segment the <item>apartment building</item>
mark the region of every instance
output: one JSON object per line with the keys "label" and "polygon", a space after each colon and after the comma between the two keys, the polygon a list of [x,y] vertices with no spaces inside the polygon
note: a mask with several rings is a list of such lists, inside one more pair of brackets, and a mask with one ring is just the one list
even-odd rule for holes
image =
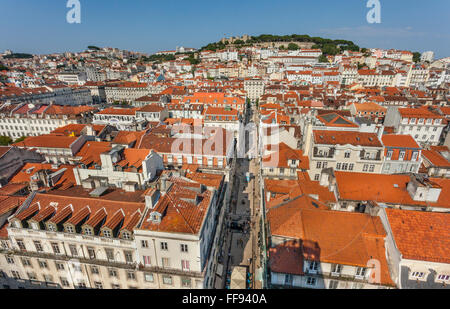
{"label": "apartment building", "polygon": [[422,149],[410,135],[401,135],[387,134],[382,136],[382,142],[385,147],[384,154],[384,161],[382,171],[382,173],[387,174],[414,173],[418,173],[422,163],[421,154],[422,156]]}
{"label": "apartment building", "polygon": [[225,93],[201,93],[197,92],[190,96],[185,96],[182,100],[182,104],[197,104],[201,103],[205,106],[229,108],[237,109],[240,113],[243,113],[245,106],[245,99],[239,97],[231,96],[226,96]]}
{"label": "apartment building", "polygon": [[57,79],[60,81],[65,83],[69,85],[80,85],[80,86],[85,84],[87,80],[87,76],[85,72],[62,72],[57,75]]}
{"label": "apartment building", "polygon": [[145,119],[146,121],[153,122],[159,122],[163,121],[169,117],[169,112],[167,108],[167,107],[162,106],[162,104],[147,104],[142,107],[136,111],[136,118],[139,119]]}
{"label": "apartment building", "polygon": [[271,179],[288,179],[297,178],[297,173],[307,171],[309,168],[309,161],[308,157],[304,156],[303,151],[298,149],[292,148],[284,143],[281,143],[277,145],[269,145],[267,146],[261,163],[262,175]]}
{"label": "apartment building", "polygon": [[247,96],[250,100],[254,101],[259,100],[262,95],[264,95],[265,85],[264,81],[260,79],[246,79],[244,82],[244,90],[247,94]]}
{"label": "apartment building", "polygon": [[46,162],[56,164],[72,164],[75,160],[75,156],[85,143],[87,139],[83,136],[75,137],[50,134],[46,135],[34,136],[25,139],[25,140],[15,144],[12,146],[25,149],[33,149],[45,158]]}
{"label": "apartment building", "polygon": [[380,173],[383,165],[384,151],[383,146],[376,133],[367,133],[339,131],[314,130],[312,139],[308,149],[308,155],[310,163],[309,176],[319,182],[322,169],[332,168],[336,171],[345,171],[371,173]]}
{"label": "apartment building", "polygon": [[322,209],[317,209],[313,206],[300,206],[295,207],[289,202],[269,210],[267,215],[269,228],[270,245],[268,266],[270,273],[270,286],[282,288],[337,289],[362,289],[395,288],[394,282],[392,281],[385,251],[385,241],[386,233],[379,218],[367,214],[339,212]]}
{"label": "apartment building", "polygon": [[44,85],[43,87],[35,88],[21,88],[9,87],[1,91],[0,92],[0,103],[11,103],[18,104],[22,103],[33,104],[51,104],[79,106],[80,105],[91,105],[93,101],[90,90],[84,87],[62,85],[56,84],[58,85]]}
{"label": "apartment building", "polygon": [[242,120],[239,111],[231,108],[215,107],[206,107],[203,113],[203,122],[205,127],[219,128],[223,128],[225,130],[229,131],[234,132],[236,137],[238,137],[241,123]]}
{"label": "apartment building", "polygon": [[4,136],[8,136],[14,139],[29,136],[36,136],[50,133],[59,127],[65,126],[71,124],[82,124],[89,123],[93,117],[95,108],[86,106],[72,106],[48,105],[20,104],[18,105],[6,103],[0,107],[0,135]]}
{"label": "apartment building", "polygon": [[80,164],[74,169],[74,173],[77,184],[83,186],[83,188],[92,189],[112,186],[123,189],[127,192],[133,192],[143,189],[148,181],[153,181],[164,168],[162,158],[156,153],[147,149],[131,149],[121,146],[117,146],[109,150],[99,153],[103,147],[99,147],[87,145],[88,147],[79,151],[83,154],[78,154]]}
{"label": "apartment building", "polygon": [[380,209],[380,217],[387,232],[386,243],[387,253],[392,264],[393,280],[400,289],[450,289],[450,262],[449,253],[450,243],[448,235],[449,231],[448,223],[450,214],[446,213],[441,213],[392,209]]}
{"label": "apartment building", "polygon": [[165,167],[181,167],[185,164],[195,164],[201,167],[211,169],[222,169],[228,166],[230,159],[234,157],[235,142],[234,133],[220,128],[194,127],[185,126],[179,130],[180,136],[162,137],[151,133],[143,136],[136,148],[143,149],[152,149],[162,156]]}
{"label": "apartment building", "polygon": [[387,112],[384,126],[393,126],[398,134],[406,134],[410,135],[421,145],[436,145],[439,143],[442,132],[446,125],[444,120],[444,116],[439,115],[431,110],[424,107],[420,108],[402,108],[390,107]]}
{"label": "apartment building", "polygon": [[203,104],[195,104],[187,103],[181,104],[175,103],[171,103],[167,105],[167,107],[169,111],[169,116],[170,118],[193,119],[201,119],[203,118],[202,114],[203,114],[204,107],[205,108]]}
{"label": "apartment building", "polygon": [[447,146],[432,146],[427,149],[422,150],[422,156],[424,172],[431,177],[437,177],[450,178],[450,152]]}
{"label": "apartment building", "polygon": [[377,212],[377,205],[381,205],[388,208],[400,208],[405,210],[418,211],[450,212],[450,200],[447,198],[450,191],[450,180],[441,178],[428,178],[419,174],[399,175],[373,174],[364,173],[336,172],[332,175],[323,171],[321,182],[324,186],[335,192],[339,201],[336,210],[347,211],[369,212],[373,211]]}
{"label": "apartment building", "polygon": [[[7,226],[8,240],[3,240],[0,255],[2,269],[1,284],[14,288],[20,287],[25,288],[34,287],[74,289],[94,288],[118,289],[209,288],[214,274],[214,261],[210,257],[215,250],[212,246],[217,224],[218,200],[222,182],[216,187],[208,187],[189,179],[169,176],[161,182],[161,190],[151,189],[134,193],[121,193],[119,198],[115,191],[104,193],[94,190],[90,193],[77,187],[65,192],[34,193],[20,206],[13,207],[15,211]],[[16,286],[11,286],[11,277]],[[188,212],[194,215],[187,217]]]}
{"label": "apartment building", "polygon": [[135,131],[144,129],[147,122],[145,119],[137,119],[136,113],[140,108],[107,108],[95,114],[93,118],[93,124],[100,125],[110,125],[115,127],[121,130],[128,130]]}
{"label": "apartment building", "polygon": [[105,86],[106,101],[109,103],[120,102],[126,102],[130,103],[137,99],[150,94],[149,87],[147,83],[122,82],[121,82],[119,83],[112,83]]}

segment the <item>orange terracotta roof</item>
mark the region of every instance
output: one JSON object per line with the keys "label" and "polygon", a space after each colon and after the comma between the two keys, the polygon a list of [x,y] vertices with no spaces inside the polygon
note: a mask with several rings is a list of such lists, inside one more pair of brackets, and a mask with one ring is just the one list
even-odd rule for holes
{"label": "orange terracotta roof", "polygon": [[63,148],[68,149],[76,140],[77,142],[78,137],[61,136],[59,135],[47,134],[49,135],[44,135],[27,137],[24,141],[14,144],[13,146],[24,148]]}
{"label": "orange terracotta roof", "polygon": [[335,145],[348,145],[346,144],[373,147],[382,147],[382,145],[378,138],[377,134],[373,133],[350,132],[346,131],[335,131],[317,130],[313,130],[314,140],[316,144]]}
{"label": "orange terracotta roof", "polygon": [[374,201],[378,203],[385,203],[393,205],[406,205],[427,207],[428,206],[443,208],[450,208],[450,179],[433,178],[429,178],[429,181],[442,188],[441,193],[437,202],[432,202],[414,201],[411,197],[406,188],[411,179],[409,175],[398,175],[372,174],[348,172],[335,172],[338,189],[341,200],[364,201]]}
{"label": "orange terracotta roof", "polygon": [[419,149],[421,148],[413,138],[409,135],[386,134],[382,136],[382,141],[384,145],[385,146],[389,147],[402,148],[410,148]]}
{"label": "orange terracotta roof", "polygon": [[404,259],[416,260],[443,263],[450,264],[450,214],[444,213],[400,210],[394,209],[386,209],[386,212],[396,245]]}

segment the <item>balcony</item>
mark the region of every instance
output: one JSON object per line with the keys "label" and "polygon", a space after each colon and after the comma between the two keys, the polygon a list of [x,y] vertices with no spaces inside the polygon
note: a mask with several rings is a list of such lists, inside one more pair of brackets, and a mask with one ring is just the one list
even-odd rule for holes
{"label": "balcony", "polygon": [[334,158],[335,152],[336,152],[336,148],[331,148],[327,151],[319,151],[317,147],[314,147],[313,152],[313,157],[316,158],[327,158],[331,159]]}
{"label": "balcony", "polygon": [[363,161],[381,161],[382,151],[383,150],[378,150],[376,154],[375,153],[375,158],[372,154],[374,153],[369,153],[364,150],[363,149],[360,153],[360,160]]}

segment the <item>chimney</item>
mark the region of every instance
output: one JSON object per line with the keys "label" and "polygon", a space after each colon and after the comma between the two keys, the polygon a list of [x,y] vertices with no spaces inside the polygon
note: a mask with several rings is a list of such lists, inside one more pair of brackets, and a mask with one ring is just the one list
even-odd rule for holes
{"label": "chimney", "polygon": [[148,192],[145,196],[145,199],[146,207],[150,209],[154,209],[159,199],[160,195],[160,191],[156,189],[152,189],[152,190]]}

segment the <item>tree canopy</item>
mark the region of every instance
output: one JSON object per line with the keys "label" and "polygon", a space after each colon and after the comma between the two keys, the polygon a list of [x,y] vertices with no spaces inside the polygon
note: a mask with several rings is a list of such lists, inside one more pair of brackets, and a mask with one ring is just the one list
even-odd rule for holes
{"label": "tree canopy", "polygon": [[6,136],[0,136],[0,145],[3,146],[7,146],[11,144],[12,143],[12,139],[10,137]]}

